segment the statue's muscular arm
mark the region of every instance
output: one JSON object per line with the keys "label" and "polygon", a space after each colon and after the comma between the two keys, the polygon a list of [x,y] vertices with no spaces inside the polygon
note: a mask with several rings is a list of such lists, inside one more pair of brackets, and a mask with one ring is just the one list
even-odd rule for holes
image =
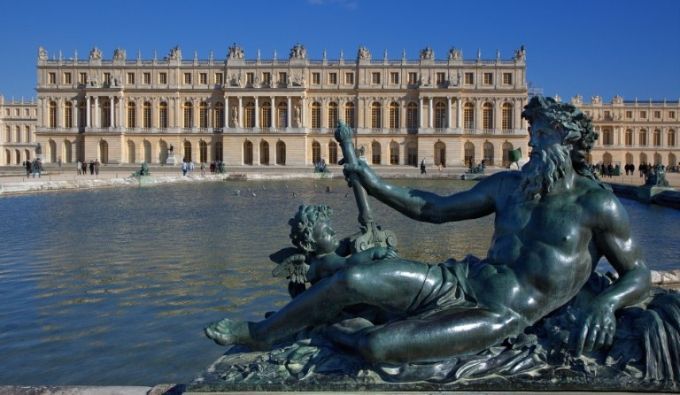
{"label": "statue's muscular arm", "polygon": [[507,173],[497,173],[480,181],[473,188],[447,196],[442,196],[429,192],[392,185],[385,182],[379,177],[364,162],[354,165],[345,165],[345,172],[349,174],[353,173],[358,175],[362,185],[367,191],[371,195],[409,217],[424,222],[441,223],[482,217],[495,212],[495,197],[499,195],[503,180],[507,177]]}
{"label": "statue's muscular arm", "polygon": [[650,287],[650,272],[642,259],[639,248],[631,236],[629,221],[627,213],[617,198],[609,192],[602,190],[588,193],[586,203],[592,222],[593,240],[599,253],[607,258],[612,267],[617,271],[619,278],[608,288],[595,298],[589,310],[584,316],[577,343],[577,353],[580,354],[583,350],[587,351],[612,344],[616,326],[615,311],[623,307],[630,306],[643,300],[648,294]]}

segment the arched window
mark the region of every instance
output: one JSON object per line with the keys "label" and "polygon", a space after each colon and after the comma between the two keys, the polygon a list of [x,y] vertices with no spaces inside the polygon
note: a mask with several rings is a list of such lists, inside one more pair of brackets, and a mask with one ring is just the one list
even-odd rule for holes
{"label": "arched window", "polygon": [[389,108],[389,128],[393,129],[397,129],[400,128],[400,111],[399,104],[395,102],[391,102]]}
{"label": "arched window", "polygon": [[12,142],[12,137],[11,128],[10,126],[6,126],[5,131],[6,129],[6,136],[5,141],[8,142]]}
{"label": "arched window", "polygon": [[633,144],[633,133],[632,129],[627,129],[625,132],[625,145],[628,146],[632,146]]}
{"label": "arched window", "polygon": [[338,162],[338,147],[336,142],[334,141],[330,141],[328,146],[329,154],[329,163],[332,164],[337,164]]}
{"label": "arched window", "polygon": [[190,141],[186,140],[185,140],[183,145],[184,151],[183,161],[189,162],[193,160],[192,155],[192,146]]}
{"label": "arched window", "polygon": [[486,141],[483,146],[484,163],[488,166],[493,166],[494,164],[494,147],[492,143],[487,141]]}
{"label": "arched window", "polygon": [[640,153],[639,158],[640,156],[640,164],[645,163],[645,164],[648,163],[648,159],[646,153]]}
{"label": "arched window", "polygon": [[447,117],[446,108],[446,104],[440,101],[435,104],[434,115],[434,128],[442,129],[446,127],[446,115]]}
{"label": "arched window", "polygon": [[67,101],[65,104],[64,115],[65,127],[68,128],[73,128],[73,106],[71,102]]}
{"label": "arched window", "polygon": [[271,103],[267,102],[262,104],[260,111],[261,117],[260,122],[260,126],[263,128],[269,128],[272,126],[271,123],[272,107]]}
{"label": "arched window", "polygon": [[[166,102],[161,102],[159,106],[159,127],[162,129],[167,129],[168,127],[168,106]],[[166,162],[161,162],[164,163]]]}
{"label": "arched window", "polygon": [[215,151],[215,160],[219,161],[223,161],[223,145],[222,141],[218,141],[214,143]]}
{"label": "arched window", "polygon": [[379,142],[375,141],[373,141],[371,145],[372,163],[373,164],[381,164],[381,146]]}
{"label": "arched window", "polygon": [[224,108],[224,104],[221,102],[217,102],[214,107],[214,127],[219,129],[224,128],[225,122],[224,116],[225,116]]}
{"label": "arched window", "polygon": [[676,143],[676,140],[675,131],[672,129],[668,131],[667,136],[667,145],[670,147],[675,147]]}
{"label": "arched window", "polygon": [[263,165],[269,165],[269,145],[267,141],[263,140],[260,143],[260,164]]}
{"label": "arched window", "polygon": [[603,155],[602,161],[604,165],[607,165],[612,164],[612,156],[609,152],[605,152]]}
{"label": "arched window", "polygon": [[439,141],[434,145],[434,164],[438,166],[446,166],[446,146],[443,142]]}
{"label": "arched window", "polygon": [[8,149],[6,149],[5,152],[5,164],[7,165],[11,165],[11,151]]}
{"label": "arched window", "polygon": [[333,102],[330,102],[328,108],[328,127],[333,129],[337,128],[338,122],[338,107],[337,103]]}
{"label": "arched window", "polygon": [[192,128],[193,126],[193,107],[192,103],[187,101],[184,105],[184,109],[183,114],[184,115],[183,122],[183,127],[186,128]]}
{"label": "arched window", "polygon": [[638,145],[641,146],[647,146],[647,132],[645,129],[641,129],[639,133]]}
{"label": "arched window", "polygon": [[493,129],[494,129],[493,124],[493,104],[488,102],[487,102],[483,104],[482,109],[482,118],[483,124],[482,128],[488,132],[489,131]]}
{"label": "arched window", "polygon": [[371,127],[374,129],[382,128],[381,123],[382,111],[381,104],[377,102],[373,102],[371,106]]}
{"label": "arched window", "polygon": [[56,102],[50,100],[49,105],[49,117],[48,122],[49,128],[56,128],[57,126],[57,106]]}
{"label": "arched window", "polygon": [[321,159],[321,147],[319,142],[313,140],[312,145],[312,162],[313,164],[317,164]]}
{"label": "arched window", "polygon": [[284,142],[280,140],[279,140],[276,145],[276,164],[279,165],[285,165],[286,163],[286,146]]}
{"label": "arched window", "polygon": [[510,103],[504,103],[502,106],[502,129],[505,131],[509,131],[513,129],[513,105]]}
{"label": "arched window", "polygon": [[244,142],[243,149],[243,161],[245,165],[252,165],[253,163],[253,146],[251,141],[247,140]]}
{"label": "arched window", "polygon": [[475,165],[475,148],[474,144],[470,142],[466,142],[464,146],[464,165],[470,167]]}
{"label": "arched window", "polygon": [[[107,164],[108,162],[108,145],[107,141],[103,140],[100,140],[99,147],[99,161],[103,164]],[[51,150],[53,154],[53,156],[56,155],[56,146],[55,142],[50,140],[50,143],[52,149],[52,144],[55,148]],[[56,158],[53,158],[52,162],[56,161]]]}
{"label": "arched window", "polygon": [[[73,147],[71,142],[67,140],[64,140],[63,153],[64,162],[67,163],[72,163],[72,151]],[[28,153],[28,150],[26,150],[26,153]]]}
{"label": "arched window", "polygon": [[504,142],[502,146],[503,155],[502,158],[502,166],[507,168],[509,167],[511,163],[510,158],[510,153],[513,149],[513,145],[509,142]]}
{"label": "arched window", "polygon": [[255,126],[255,107],[253,102],[249,102],[249,103],[245,105],[244,111],[244,115],[245,127],[248,128],[254,128]]}
{"label": "arched window", "polygon": [[606,146],[613,145],[613,132],[611,128],[603,128],[602,133],[602,144]]}
{"label": "arched window", "polygon": [[201,140],[199,143],[199,162],[202,163],[207,163],[208,161],[208,155],[207,157],[208,149],[208,145],[206,141]]}
{"label": "arched window", "polygon": [[628,152],[628,153],[625,154],[625,161],[627,165],[632,164],[634,163],[634,159],[632,154]]}
{"label": "arched window", "polygon": [[654,165],[658,165],[662,164],[662,157],[660,153],[656,152],[655,154],[654,152]]}
{"label": "arched window", "polygon": [[668,156],[668,166],[676,166],[678,163],[676,155],[673,153],[669,153]]}
{"label": "arched window", "polygon": [[418,154],[417,143],[413,142],[409,142],[407,145],[407,161],[408,165],[413,166],[418,166]]}
{"label": "arched window", "polygon": [[311,120],[312,122],[311,127],[314,128],[321,128],[321,107],[320,103],[316,102],[313,102],[311,108]]}
{"label": "arched window", "polygon": [[147,140],[143,140],[143,148],[144,152],[143,153],[144,160],[147,164],[152,162],[152,147],[151,143]]}
{"label": "arched window", "polygon": [[469,102],[465,103],[463,111],[464,128],[467,129],[474,129],[475,127],[474,110],[474,104]]}
{"label": "arched window", "polygon": [[79,101],[78,104],[78,121],[77,119],[78,124],[77,126],[81,127],[85,127],[86,125],[87,117],[86,106],[85,101]]}
{"label": "arched window", "polygon": [[[136,104],[132,101],[128,101],[127,116],[127,127],[130,128],[135,128],[136,126]],[[131,162],[129,163],[133,163],[135,162]]]}
{"label": "arched window", "polygon": [[148,129],[152,127],[152,107],[151,103],[147,101],[143,103],[143,128]]}
{"label": "arched window", "polygon": [[661,132],[659,129],[655,129],[653,133],[653,142],[654,146],[661,146]]}
{"label": "arched window", "polygon": [[282,102],[278,104],[277,109],[277,117],[278,123],[277,127],[281,128],[285,128],[288,127],[288,120],[287,103],[283,102]]}
{"label": "arched window", "polygon": [[201,101],[199,105],[199,128],[204,129],[208,128],[208,106],[207,102],[203,101]]}
{"label": "arched window", "polygon": [[16,126],[15,129],[15,134],[16,142],[20,143],[22,142],[21,133],[21,128],[20,126]]}
{"label": "arched window", "polygon": [[32,140],[31,131],[31,127],[29,126],[25,126],[25,141],[27,142],[31,142]]}
{"label": "arched window", "polygon": [[400,158],[399,151],[399,145],[397,142],[393,141],[390,144],[390,164],[393,165],[398,165],[399,163]]}
{"label": "arched window", "polygon": [[354,128],[355,128],[355,108],[354,103],[350,102],[349,102],[345,104],[345,122],[349,127]]}
{"label": "arched window", "polygon": [[414,130],[418,128],[418,105],[414,102],[410,102],[407,106],[407,128],[411,130]]}

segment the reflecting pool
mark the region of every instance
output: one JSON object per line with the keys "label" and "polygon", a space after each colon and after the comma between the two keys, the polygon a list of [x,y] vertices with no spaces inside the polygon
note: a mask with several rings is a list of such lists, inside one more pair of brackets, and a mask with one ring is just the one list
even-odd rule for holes
{"label": "reflecting pool", "polygon": [[[343,181],[320,180],[316,181],[191,183],[145,188],[111,189],[0,198],[0,239],[2,243],[0,250],[0,384],[111,384],[146,385],[187,382],[224,352],[202,335],[203,325],[226,316],[255,320],[288,300],[285,281],[272,278],[268,254],[289,245],[287,221],[301,203],[328,203],[334,210],[333,223],[338,235],[349,235],[357,231],[357,212],[352,193]],[[484,257],[492,234],[493,217],[440,225],[419,223],[402,216],[371,199],[376,220],[398,235],[400,253],[407,258],[436,262],[470,253]],[[645,258],[653,269],[680,268],[680,211],[625,200],[636,238],[644,247]],[[418,181],[420,187],[443,194],[471,187],[468,181]],[[409,185],[415,181],[394,182]]]}

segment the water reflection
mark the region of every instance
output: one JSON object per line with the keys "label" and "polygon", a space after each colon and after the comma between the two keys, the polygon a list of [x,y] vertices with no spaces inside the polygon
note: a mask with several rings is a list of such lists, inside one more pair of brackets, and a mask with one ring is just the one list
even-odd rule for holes
{"label": "water reflection", "polygon": [[[287,220],[301,203],[326,203],[334,207],[334,227],[340,236],[357,232],[357,212],[351,192],[342,181],[291,181],[266,183],[210,183],[199,185],[171,185],[153,188],[106,190],[0,198],[0,215],[5,226],[0,227],[0,292],[3,302],[0,306],[0,353],[3,362],[0,371],[0,384],[127,384],[150,385],[162,382],[186,382],[223,352],[202,336],[203,324],[224,316],[258,319],[266,312],[280,307],[287,299],[284,282],[271,277],[270,252],[289,245]],[[420,223],[398,215],[373,199],[371,204],[380,223],[398,234],[400,251],[404,257],[433,263],[469,254],[486,255],[492,230],[493,216],[465,222],[436,225]],[[637,240],[652,247],[644,249],[649,263],[656,268],[678,267],[680,211],[625,201]],[[421,181],[422,188],[445,194],[470,187],[469,183],[454,181]]]}

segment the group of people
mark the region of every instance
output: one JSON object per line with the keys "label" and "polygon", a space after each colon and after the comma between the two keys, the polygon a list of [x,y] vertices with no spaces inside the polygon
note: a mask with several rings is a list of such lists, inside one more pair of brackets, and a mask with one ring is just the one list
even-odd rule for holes
{"label": "group of people", "polygon": [[[611,178],[611,177],[620,175],[620,164],[612,165],[611,163],[607,164],[601,163],[597,163],[594,167],[595,172],[601,177],[607,177]],[[626,168],[626,174],[628,174],[628,170]],[[633,168],[634,171],[634,165]]]}
{"label": "group of people", "polygon": [[78,160],[76,165],[77,175],[87,175],[89,169],[90,175],[98,175],[99,173],[100,162],[97,160],[90,160],[89,162],[83,161]]}
{"label": "group of people", "polygon": [[[225,167],[224,162],[220,160],[210,162],[209,169],[210,173],[225,173]],[[195,169],[195,165],[193,161],[187,160],[186,159],[182,161],[181,167],[182,175],[185,176],[189,173],[193,172]],[[200,164],[201,175],[205,175],[206,166],[204,162]]]}
{"label": "group of people", "polygon": [[32,175],[34,179],[37,173],[39,179],[43,170],[42,161],[38,158],[37,158],[32,161],[27,160],[23,162],[23,165],[26,170],[26,176],[29,177]]}

